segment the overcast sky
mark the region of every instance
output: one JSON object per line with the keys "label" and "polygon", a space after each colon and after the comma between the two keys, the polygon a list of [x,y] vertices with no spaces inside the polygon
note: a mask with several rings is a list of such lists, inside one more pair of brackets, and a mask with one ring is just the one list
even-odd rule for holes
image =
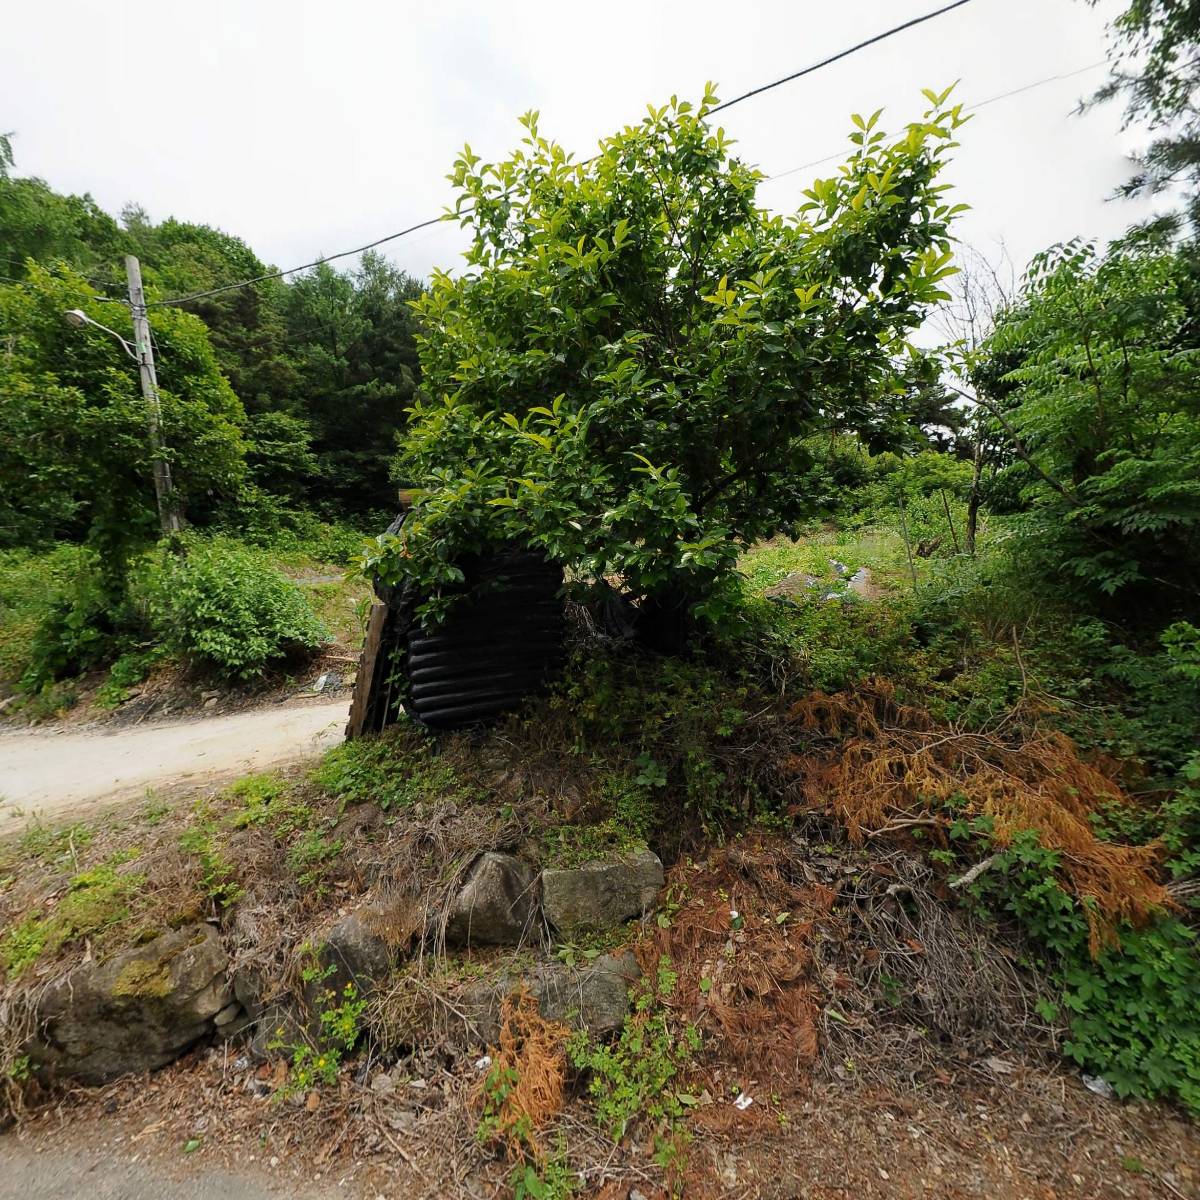
{"label": "overcast sky", "polygon": [[[211,223],[243,237],[264,260],[284,268],[357,245],[440,212],[452,195],[444,177],[463,142],[490,159],[519,140],[518,113],[538,107],[544,132],[586,157],[600,136],[639,118],[647,102],[698,94],[710,78],[726,99],[939,5],[939,0],[625,2],[404,3],[399,0],[206,0],[202,4],[139,0],[58,0],[51,4],[7,4],[0,41],[0,131],[14,130],[18,173],[40,175],[61,191],[89,192],[112,213],[135,201],[152,215]],[[964,7],[721,115],[742,156],[771,176],[842,149],[850,112],[883,108],[891,129],[921,114],[921,86],[941,87],[960,78],[959,96],[968,105],[1105,58],[1104,21],[1121,6],[1069,0],[975,0]],[[1119,105],[1073,117],[1074,105],[1105,76],[1099,68],[986,106],[965,128],[951,178],[972,210],[958,225],[959,236],[989,254],[1002,238],[1018,266],[1050,242],[1076,235],[1114,237],[1146,210],[1105,198],[1126,173],[1125,154],[1141,140],[1120,130]],[[463,235],[447,224],[386,247],[389,257],[417,276],[455,263]],[[760,196],[772,208],[794,209],[803,186],[832,163],[764,184]]]}

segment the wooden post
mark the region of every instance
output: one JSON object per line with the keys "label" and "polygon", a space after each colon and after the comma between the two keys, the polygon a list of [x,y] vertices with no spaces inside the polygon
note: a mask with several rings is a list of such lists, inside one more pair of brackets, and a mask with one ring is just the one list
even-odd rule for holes
{"label": "wooden post", "polygon": [[138,257],[127,254],[125,261],[134,334],[134,344],[142,389],[148,408],[148,422],[157,506],[162,534],[167,535],[179,532],[181,526],[176,504],[170,465],[163,451],[161,432],[161,403],[158,390],[150,331]]}
{"label": "wooden post", "polygon": [[376,726],[373,700],[377,692],[376,677],[379,672],[387,669],[387,655],[380,653],[390,610],[385,604],[377,603],[371,607],[345,735],[347,741],[367,733],[379,731]]}

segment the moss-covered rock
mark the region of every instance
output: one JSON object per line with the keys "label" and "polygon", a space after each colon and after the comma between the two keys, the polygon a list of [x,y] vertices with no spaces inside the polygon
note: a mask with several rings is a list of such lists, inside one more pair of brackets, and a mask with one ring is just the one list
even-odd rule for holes
{"label": "moss-covered rock", "polygon": [[228,958],[215,929],[207,925],[194,925],[168,933],[101,963],[86,963],[50,986],[39,1004],[39,1039],[30,1047],[31,1057],[52,1071],[90,1083],[101,1083],[122,1075],[155,1069],[168,1064],[213,1031],[214,1018],[234,1000],[228,976]]}

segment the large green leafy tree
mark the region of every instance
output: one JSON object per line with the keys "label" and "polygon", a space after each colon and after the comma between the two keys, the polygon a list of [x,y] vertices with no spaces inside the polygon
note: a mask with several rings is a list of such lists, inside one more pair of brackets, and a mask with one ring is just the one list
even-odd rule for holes
{"label": "large green leafy tree", "polygon": [[414,334],[418,318],[410,303],[421,294],[421,285],[379,255],[368,251],[354,272],[340,272],[324,263],[298,279],[287,289],[286,324],[291,361],[298,377],[303,413],[311,424],[318,471],[309,491],[314,500],[336,510],[359,513],[385,511],[393,504],[389,469],[395,452],[397,432],[403,427],[419,374]]}
{"label": "large green leafy tree", "polygon": [[[54,273],[33,265],[24,282],[0,287],[0,325],[5,335],[0,361],[0,545],[36,545],[58,539],[85,541],[99,552],[114,589],[119,587],[129,556],[157,538],[157,524],[146,411],[135,364],[110,335],[95,327],[71,328],[63,319],[64,311],[79,307],[95,320],[111,326],[127,317],[119,305],[101,303],[88,283],[65,266]],[[158,310],[154,322],[162,407],[162,432],[183,509],[190,521],[203,523],[223,500],[236,492],[244,472],[243,409],[218,368],[202,322],[177,310]]]}
{"label": "large green leafy tree", "polygon": [[[138,254],[151,299],[197,295],[183,307],[204,323],[216,364],[246,409],[242,429],[249,472],[230,512],[235,523],[262,530],[298,507],[314,507],[336,517],[374,513],[391,508],[390,464],[419,373],[414,337],[417,317],[409,303],[421,293],[421,285],[378,255],[366,254],[356,270],[343,274],[325,265],[290,284],[280,279],[235,286],[271,272],[242,239],[209,225],[170,218],[156,223],[137,205],[125,208],[118,223],[86,196],[62,196],[38,179],[12,178],[12,139],[0,136],[0,276],[24,280],[30,261],[47,268],[66,262],[112,298],[125,295],[123,254]],[[151,314],[154,327],[173,320],[167,307],[154,307]]]}
{"label": "large green leafy tree", "polygon": [[399,541],[383,539],[371,564],[393,579],[407,573],[435,594],[426,612],[442,607],[439,591],[458,582],[462,556],[509,540],[533,544],[589,579],[618,576],[648,610],[709,609],[742,546],[812,512],[816,498],[806,482],[814,463],[815,433],[839,429],[869,436],[891,420],[898,401],[894,361],[905,354],[907,334],[943,293],[939,281],[952,270],[948,227],[955,212],[939,179],[961,119],[958,108],[930,91],[930,111],[890,141],[872,118],[856,118],[848,162],[835,176],[815,182],[795,217],[773,216],[756,206],[758,173],[731,155],[729,138],[707,119],[717,100],[710,87],[699,107],[675,99],[601,143],[597,155],[582,163],[540,134],[536,113],[524,117],[524,143],[507,161],[487,165],[467,149],[454,166],[459,214],[474,236],[464,274],[437,274],[420,307],[422,388],[397,467],[402,478],[424,489]]}
{"label": "large green leafy tree", "polygon": [[123,244],[123,234],[115,220],[100,209],[91,196],[60,195],[38,178],[14,178],[10,172],[14,164],[10,136],[2,136],[0,140],[0,276],[23,277],[27,257],[46,262],[56,257],[72,262],[83,272],[96,272],[112,264]]}
{"label": "large green leafy tree", "polygon": [[[186,309],[204,322],[219,365],[249,413],[293,409],[300,382],[286,355],[286,330],[283,318],[286,284],[273,280],[223,291],[187,302]],[[139,207],[127,207],[121,217],[135,251],[142,257],[148,280],[161,297],[176,297],[209,291],[267,274],[269,270],[242,239],[210,226],[169,218],[155,225]]]}
{"label": "large green leafy tree", "polygon": [[975,383],[999,419],[994,430],[1010,464],[991,487],[996,501],[1020,510],[1018,545],[1051,583],[1066,576],[1077,598],[1081,593],[1124,616],[1146,618],[1197,613],[1196,577],[1200,569],[1200,359],[1190,333],[1189,268],[1178,254],[1117,249],[1102,257],[1090,245],[1070,243],[1035,258],[1024,293],[1000,318],[975,370]]}
{"label": "large green leafy tree", "polygon": [[[1195,232],[1200,229],[1200,112],[1194,100],[1200,85],[1200,3],[1195,0],[1131,0],[1109,25],[1114,55],[1112,74],[1094,99],[1101,102],[1118,96],[1125,98],[1127,123],[1145,123],[1155,136],[1137,159],[1135,172],[1121,190],[1127,195],[1156,194],[1180,185],[1185,190],[1185,211]],[[1178,216],[1169,216],[1156,224],[1171,229],[1178,225]],[[1100,0],[1088,0],[1094,7]]]}

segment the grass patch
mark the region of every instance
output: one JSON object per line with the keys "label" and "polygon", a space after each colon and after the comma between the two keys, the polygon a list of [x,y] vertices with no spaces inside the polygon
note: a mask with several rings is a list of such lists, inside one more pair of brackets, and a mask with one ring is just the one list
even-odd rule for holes
{"label": "grass patch", "polygon": [[478,794],[461,780],[450,763],[437,757],[435,748],[428,738],[401,723],[373,737],[356,739],[330,750],[311,776],[313,783],[345,804],[375,803],[383,811],[409,809],[421,803],[447,800],[462,803],[476,799]]}
{"label": "grass patch", "polygon": [[130,901],[145,882],[144,874],[119,873],[118,868],[137,857],[137,851],[131,849],[73,877],[65,893],[54,908],[45,916],[28,915],[0,938],[0,968],[10,981],[16,980],[45,953],[54,953],[65,946],[100,934],[130,917]]}
{"label": "grass patch", "polygon": [[645,840],[613,817],[596,825],[560,825],[546,830],[542,838],[542,860],[545,865],[561,868],[574,868],[590,862],[624,857],[646,849]]}

